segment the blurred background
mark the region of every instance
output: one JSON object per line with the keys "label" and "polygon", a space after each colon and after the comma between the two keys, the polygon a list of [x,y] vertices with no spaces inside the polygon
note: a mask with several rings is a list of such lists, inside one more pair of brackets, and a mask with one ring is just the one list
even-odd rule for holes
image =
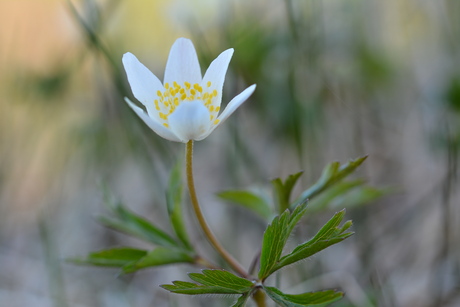
{"label": "blurred background", "polygon": [[[288,294],[330,288],[341,288],[347,297],[333,306],[460,306],[460,200],[458,180],[460,130],[460,1],[443,0],[252,0],[155,0],[0,0],[0,306],[112,306],[229,306],[230,299],[171,295],[157,286],[178,279],[187,280],[186,273],[199,270],[186,265],[145,270],[129,276],[118,276],[118,270],[77,266],[64,262],[67,257],[81,256],[93,250],[124,245],[144,247],[144,243],[99,226],[95,217],[106,213],[103,200],[104,186],[133,210],[167,230],[164,192],[172,165],[184,155],[184,145],[167,141],[150,131],[124,103],[123,96],[132,97],[121,62],[122,53],[132,52],[161,79],[171,44],[181,35],[193,39],[204,72],[211,61],[226,48],[235,48],[224,88],[224,104],[250,84],[257,83],[257,91],[231,118],[207,139],[196,144],[195,159],[198,192],[213,229],[229,250],[248,268],[258,249],[266,223],[251,213],[217,200],[215,193],[227,189],[268,188],[272,179],[305,170],[297,192],[314,183],[327,163],[370,155],[357,174],[371,185],[386,191],[360,205],[343,203],[349,219],[354,221],[355,236],[309,260],[283,271],[282,288]],[[335,211],[325,210],[306,216],[299,231],[309,238]],[[213,253],[198,231],[192,231],[192,238],[202,251]],[[195,223],[188,210],[190,228]]]}

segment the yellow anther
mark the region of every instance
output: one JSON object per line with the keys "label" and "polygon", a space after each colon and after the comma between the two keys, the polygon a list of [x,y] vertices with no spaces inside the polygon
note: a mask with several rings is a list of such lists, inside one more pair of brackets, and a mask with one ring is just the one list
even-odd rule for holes
{"label": "yellow anther", "polygon": [[179,87],[178,83],[175,81],[174,80],[173,85],[175,88],[178,87]]}
{"label": "yellow anther", "polygon": [[167,120],[167,115],[163,113],[160,112],[159,115],[161,119],[166,120]]}
{"label": "yellow anther", "polygon": [[220,106],[217,106],[215,109],[216,112],[219,112],[220,110]]}
{"label": "yellow anther", "polygon": [[174,103],[176,106],[179,105],[179,99],[177,97],[174,99]]}
{"label": "yellow anther", "polygon": [[205,105],[209,105],[213,102],[212,101],[209,97],[206,101]]}
{"label": "yellow anther", "polygon": [[189,82],[184,82],[185,85],[187,89],[190,89],[191,85]]}
{"label": "yellow anther", "polygon": [[210,82],[212,81],[208,81],[207,83],[207,87],[210,87],[212,83]]}
{"label": "yellow anther", "polygon": [[158,106],[159,105],[155,106],[155,108],[158,112],[160,109],[160,107]]}
{"label": "yellow anther", "polygon": [[217,119],[214,121],[214,125],[218,124],[218,123],[221,121]]}
{"label": "yellow anther", "polygon": [[203,99],[207,99],[209,97],[209,93],[206,92],[203,96]]}
{"label": "yellow anther", "polygon": [[209,111],[213,112],[214,111],[214,107],[212,104],[209,109]]}
{"label": "yellow anther", "polygon": [[214,115],[210,115],[210,120],[212,121],[214,119]]}
{"label": "yellow anther", "polygon": [[181,100],[185,100],[187,96],[185,93],[183,95],[182,93]]}
{"label": "yellow anther", "polygon": [[196,93],[195,89],[191,89],[190,92],[192,95],[195,95]]}
{"label": "yellow anther", "polygon": [[195,83],[194,85],[194,89],[199,92],[201,93],[202,92],[202,88],[199,84]]}
{"label": "yellow anther", "polygon": [[159,97],[163,97],[163,96],[160,90],[159,91],[158,89],[157,94]]}
{"label": "yellow anther", "polygon": [[163,127],[164,126],[167,128],[169,128],[169,125],[167,123],[163,123]]}
{"label": "yellow anther", "polygon": [[179,92],[180,94],[184,94],[185,92],[184,88],[181,88]]}
{"label": "yellow anther", "polygon": [[217,90],[213,90],[212,95],[215,97],[217,97],[217,93],[218,95]]}
{"label": "yellow anther", "polygon": [[164,87],[166,88],[164,89],[169,89],[170,85],[169,87],[169,83],[165,83]]}

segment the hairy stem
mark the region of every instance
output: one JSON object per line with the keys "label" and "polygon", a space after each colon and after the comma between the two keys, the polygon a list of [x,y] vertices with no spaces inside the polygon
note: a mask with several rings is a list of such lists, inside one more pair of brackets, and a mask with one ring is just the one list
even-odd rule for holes
{"label": "hairy stem", "polygon": [[193,209],[196,216],[199,224],[205,235],[205,236],[212,246],[231,267],[242,277],[249,278],[249,275],[244,269],[223,247],[212,232],[207,223],[205,219],[199,204],[196,193],[195,189],[193,173],[193,140],[190,140],[186,145],[186,170],[188,187]]}

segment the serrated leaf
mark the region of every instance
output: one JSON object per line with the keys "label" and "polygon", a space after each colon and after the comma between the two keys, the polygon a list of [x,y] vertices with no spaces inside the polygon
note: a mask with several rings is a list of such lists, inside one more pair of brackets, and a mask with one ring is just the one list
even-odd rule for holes
{"label": "serrated leaf", "polygon": [[176,263],[194,263],[194,256],[187,251],[162,247],[158,247],[153,250],[149,252],[137,261],[133,263],[126,264],[123,268],[123,273],[131,273],[141,269],[158,266]]}
{"label": "serrated leaf", "polygon": [[250,296],[249,292],[248,292],[239,297],[238,300],[230,307],[242,307],[246,306],[246,304]]}
{"label": "serrated leaf", "polygon": [[320,230],[311,240],[299,245],[289,254],[281,258],[277,264],[273,267],[273,272],[285,266],[309,257],[332,245],[340,242],[352,235],[354,232],[344,232],[352,226],[352,221],[347,221],[341,228],[339,226],[345,214],[345,210],[342,210],[334,215]]}
{"label": "serrated leaf", "polygon": [[159,285],[164,289],[174,293],[191,295],[212,294],[240,294],[233,291],[227,291],[229,290],[216,287],[204,286],[189,282],[177,281],[173,281],[173,285]]}
{"label": "serrated leaf", "polygon": [[274,194],[275,203],[277,204],[278,212],[282,212],[288,208],[290,204],[290,199],[293,187],[297,181],[304,172],[298,172],[298,173],[290,175],[288,177],[284,182],[279,178],[274,179],[271,183],[272,183]]}
{"label": "serrated leaf", "polygon": [[267,294],[271,299],[281,306],[286,307],[314,306],[329,304],[338,300],[343,297],[343,293],[332,290],[328,290],[313,292],[309,292],[301,294],[294,295],[290,294],[286,294],[282,292],[276,288],[272,287],[264,287]]}
{"label": "serrated leaf", "polygon": [[114,248],[90,253],[86,258],[80,258],[70,259],[68,260],[76,264],[86,264],[98,266],[121,267],[130,263],[136,262],[147,254],[147,251],[133,248],[125,247],[121,247],[119,248]]}
{"label": "serrated leaf", "polygon": [[177,293],[194,295],[199,294],[243,294],[250,291],[254,285],[254,283],[246,279],[237,276],[227,271],[221,270],[203,270],[202,273],[190,273],[188,277],[201,284],[179,281],[174,281],[172,285],[160,285],[165,289],[171,292]]}
{"label": "serrated leaf", "polygon": [[145,219],[132,212],[120,204],[119,204],[114,208],[114,212],[117,218],[100,217],[99,221],[106,226],[115,230],[134,236],[138,238],[161,246],[170,247],[177,247],[176,241],[163,231],[155,226]]}
{"label": "serrated leaf", "polygon": [[260,267],[258,277],[263,280],[273,272],[276,265],[281,256],[284,247],[293,229],[305,212],[307,205],[306,203],[299,205],[291,214],[288,209],[282,214],[274,218],[272,222],[267,228],[264,234],[260,259]]}
{"label": "serrated leaf", "polygon": [[306,200],[314,198],[325,190],[331,187],[342,180],[353,172],[366,160],[367,156],[365,156],[349,162],[341,166],[339,162],[335,162],[331,163],[325,167],[319,180],[312,186],[308,189],[303,192],[294,202],[292,206],[294,207]]}
{"label": "serrated leaf", "polygon": [[217,194],[217,196],[224,200],[232,202],[240,205],[249,209],[253,211],[265,219],[268,220],[272,215],[271,209],[268,203],[263,198],[258,195],[249,191],[237,190],[230,190],[228,191],[224,191]]}
{"label": "serrated leaf", "polygon": [[243,293],[251,290],[254,284],[250,281],[244,278],[239,277],[227,271],[221,270],[213,270],[207,269],[202,271],[202,273],[192,273],[188,274],[191,279],[197,282],[207,286],[216,286],[225,288],[237,291],[239,293]]}
{"label": "serrated leaf", "polygon": [[171,172],[168,188],[166,192],[166,196],[167,208],[171,224],[176,234],[179,239],[188,250],[193,250],[193,248],[186,230],[185,225],[183,218],[182,204],[183,186],[181,178],[181,164],[177,163]]}

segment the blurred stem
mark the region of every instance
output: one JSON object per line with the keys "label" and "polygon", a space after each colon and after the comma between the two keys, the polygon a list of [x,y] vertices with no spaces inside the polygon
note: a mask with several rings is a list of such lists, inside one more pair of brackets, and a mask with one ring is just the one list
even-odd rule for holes
{"label": "blurred stem", "polygon": [[258,307],[266,307],[265,298],[265,294],[262,290],[258,289],[260,290],[256,290],[252,297],[256,303]]}
{"label": "blurred stem", "polygon": [[186,145],[186,164],[187,182],[189,190],[191,200],[194,212],[196,216],[200,226],[204,233],[207,239],[213,247],[230,266],[242,277],[249,278],[249,275],[244,269],[223,247],[212,232],[207,223],[201,210],[197,197],[194,183],[193,172],[193,140],[190,140]]}

